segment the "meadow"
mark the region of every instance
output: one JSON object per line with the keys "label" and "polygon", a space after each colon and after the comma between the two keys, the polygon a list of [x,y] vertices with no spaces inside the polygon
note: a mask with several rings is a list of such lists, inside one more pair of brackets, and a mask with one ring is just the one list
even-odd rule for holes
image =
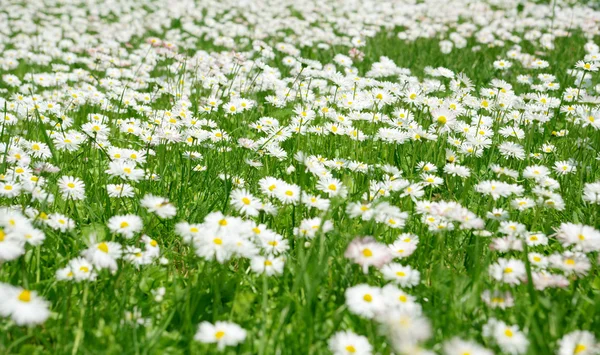
{"label": "meadow", "polygon": [[592,355],[600,353],[600,10],[593,1],[441,0],[222,1],[166,0],[34,0],[0,2],[0,273],[0,354],[207,354]]}

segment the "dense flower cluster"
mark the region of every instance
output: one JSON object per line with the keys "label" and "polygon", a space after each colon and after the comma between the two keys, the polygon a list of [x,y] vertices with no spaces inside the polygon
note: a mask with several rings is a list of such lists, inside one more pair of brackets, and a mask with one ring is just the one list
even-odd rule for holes
{"label": "dense flower cluster", "polygon": [[[242,353],[278,352],[353,354],[389,353],[462,355],[521,354],[591,355],[600,353],[599,322],[591,305],[597,297],[600,244],[600,12],[584,5],[555,0],[551,5],[520,1],[258,1],[125,1],[37,0],[0,5],[0,153],[0,324],[7,333],[0,336],[1,351],[29,342],[61,354],[66,336],[73,352],[114,343],[123,328],[145,352],[158,345],[164,353],[221,351],[229,345]],[[41,334],[23,333],[21,326],[45,325]],[[418,57],[426,46],[436,57]]]}

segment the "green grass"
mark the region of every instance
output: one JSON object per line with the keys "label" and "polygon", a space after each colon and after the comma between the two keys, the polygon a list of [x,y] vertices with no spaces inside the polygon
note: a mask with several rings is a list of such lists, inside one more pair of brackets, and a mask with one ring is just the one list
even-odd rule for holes
{"label": "green grass", "polygon": [[[394,350],[376,322],[352,314],[345,304],[344,290],[362,282],[378,287],[389,283],[373,267],[368,275],[343,256],[347,246],[357,236],[371,235],[381,242],[392,243],[401,231],[417,234],[421,241],[415,253],[400,262],[421,271],[421,284],[405,291],[416,297],[433,328],[432,338],[424,345],[439,352],[441,343],[455,335],[496,348],[481,336],[481,328],[491,316],[524,329],[531,343],[527,354],[552,354],[561,336],[575,329],[600,330],[600,287],[597,252],[589,254],[593,266],[588,275],[571,281],[567,287],[534,292],[526,283],[513,287],[498,284],[488,276],[487,268],[500,256],[488,248],[491,240],[460,229],[434,234],[427,230],[410,198],[393,195],[385,200],[411,214],[403,230],[394,230],[377,223],[351,219],[345,212],[348,202],[361,200],[371,180],[381,180],[383,174],[377,170],[364,174],[343,170],[333,173],[350,189],[348,199],[332,199],[331,208],[323,214],[334,223],[334,231],[316,237],[308,248],[292,231],[302,219],[318,216],[314,210],[292,205],[280,206],[277,216],[261,215],[255,218],[291,242],[283,275],[270,277],[253,274],[246,259],[235,258],[223,264],[203,260],[173,232],[177,221],[199,223],[213,210],[229,215],[240,215],[227,202],[233,187],[231,181],[220,180],[219,173],[243,178],[249,191],[260,196],[257,181],[264,176],[275,176],[315,193],[318,180],[291,156],[298,151],[329,158],[347,158],[369,164],[392,164],[403,171],[403,177],[414,182],[420,178],[414,166],[421,161],[431,162],[441,169],[446,162],[443,150],[451,147],[445,138],[434,141],[409,141],[399,146],[371,140],[358,143],[345,136],[295,135],[281,145],[289,157],[282,161],[236,146],[237,138],[261,136],[247,126],[264,115],[277,118],[283,126],[290,123],[297,100],[280,109],[267,104],[264,98],[273,92],[243,92],[243,97],[256,100],[259,107],[231,117],[222,112],[201,113],[198,102],[210,94],[188,71],[175,73],[166,68],[173,61],[164,59],[155,66],[151,76],[182,77],[198,90],[189,97],[197,117],[211,119],[231,135],[231,142],[190,147],[183,144],[157,145],[143,168],[160,176],[158,181],[144,180],[134,184],[135,198],[109,199],[105,185],[119,181],[105,174],[110,159],[87,141],[75,153],[56,150],[49,161],[62,168],[58,174],[46,174],[48,190],[56,195],[55,203],[32,202],[29,195],[0,199],[0,205],[32,206],[47,213],[60,212],[74,219],[78,227],[66,234],[41,226],[47,238],[40,247],[28,247],[23,257],[0,265],[0,281],[34,290],[50,302],[51,316],[42,326],[20,328],[6,318],[0,318],[0,352],[8,354],[67,354],[75,349],[81,354],[188,354],[217,352],[215,346],[193,341],[199,322],[225,320],[236,322],[249,332],[243,344],[229,348],[224,353],[313,354],[327,353],[327,340],[338,330],[348,329],[367,337],[377,353],[388,354]],[[482,217],[494,207],[508,209],[511,220],[525,224],[528,230],[550,234],[564,221],[599,227],[599,206],[581,202],[582,185],[599,180],[598,154],[600,139],[597,129],[572,125],[561,113],[542,127],[525,127],[526,138],[520,142],[527,153],[538,151],[543,143],[552,142],[557,150],[539,161],[528,158],[521,161],[502,158],[496,146],[506,140],[497,133],[502,125],[496,121],[492,145],[480,158],[464,157],[460,163],[472,169],[468,180],[446,175],[443,187],[427,192],[424,198],[434,201],[455,201]],[[442,67],[467,75],[479,90],[496,77],[512,83],[518,95],[532,90],[515,82],[518,74],[552,73],[563,88],[576,86],[565,72],[583,57],[586,40],[580,32],[556,40],[556,48],[541,56],[551,64],[547,70],[524,69],[516,62],[507,74],[493,69],[493,61],[504,56],[508,48],[495,47],[472,51],[475,41],[447,55],[441,54],[437,39],[420,39],[412,43],[402,42],[391,32],[382,31],[367,42],[364,61],[355,65],[362,76],[384,55],[422,80],[425,66]],[[138,268],[122,260],[115,275],[103,269],[95,282],[57,282],[54,273],[83,251],[90,235],[128,245],[140,244],[109,233],[106,224],[110,217],[130,213],[139,215],[144,221],[143,232],[158,241],[168,265],[155,263]],[[577,173],[557,178],[566,207],[561,211],[537,208],[520,212],[510,207],[510,199],[493,200],[474,191],[477,182],[497,178],[488,166],[495,163],[521,171],[530,164],[547,165],[572,158],[577,161]],[[143,141],[118,131],[115,120],[141,116],[130,108],[121,113],[90,103],[64,110],[77,130],[92,112],[109,116],[111,144],[146,151]],[[7,143],[12,136],[54,144],[44,133],[49,128],[29,112],[31,119],[3,127],[0,142]],[[149,193],[168,198],[178,209],[175,219],[161,220],[141,207],[138,200]],[[84,180],[87,194],[85,201],[62,200],[55,181],[67,174]],[[484,289],[512,289],[516,306],[504,310],[488,308],[480,298]],[[329,50],[302,49],[302,57],[329,63],[336,53],[347,53],[349,48],[335,47]],[[6,71],[22,79],[27,73],[49,72],[51,68],[22,61],[16,69]],[[146,326],[135,326],[125,321],[125,312],[135,309],[151,322]],[[182,155],[190,149],[202,154],[206,172],[192,171],[196,164]],[[163,95],[151,104],[154,109],[170,108],[172,96]],[[564,249],[552,238],[548,247],[533,248],[547,255]],[[269,65],[289,73],[280,60],[287,55],[279,52]],[[381,125],[356,122],[365,133],[374,134]],[[413,108],[417,121],[427,127],[431,121],[428,115]],[[159,287],[167,288],[163,302],[156,302],[151,292]],[[196,49],[217,51],[222,49],[201,40]],[[591,149],[582,149],[576,145],[579,137],[589,138]],[[398,102],[379,110],[390,115],[395,108],[409,106]],[[255,169],[244,163],[245,159],[258,159],[265,165]],[[528,196],[536,183],[519,178]],[[3,86],[8,91],[0,95],[8,100],[19,88]],[[499,222],[487,220],[485,229],[495,233]],[[524,260],[524,252],[512,251],[503,256]],[[522,43],[523,52],[532,53],[537,49],[533,43]],[[570,131],[566,137],[554,137],[551,132],[566,128]],[[296,169],[293,174],[285,173],[291,163]],[[230,152],[218,152],[219,146],[232,148]],[[93,72],[99,79],[105,75],[101,69]],[[5,173],[10,164],[2,164],[0,171]],[[41,93],[43,88],[33,87],[33,94]],[[135,49],[144,36],[132,43]],[[124,107],[115,99],[114,107]],[[595,72],[592,83],[599,83]]]}

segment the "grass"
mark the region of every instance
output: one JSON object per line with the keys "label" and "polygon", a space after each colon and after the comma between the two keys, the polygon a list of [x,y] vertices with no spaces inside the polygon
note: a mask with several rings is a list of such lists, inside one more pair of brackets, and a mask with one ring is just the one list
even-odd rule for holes
{"label": "grass", "polygon": [[[214,345],[202,344],[193,339],[200,321],[232,320],[250,333],[241,345],[225,349],[225,353],[291,354],[326,353],[328,339],[340,329],[349,329],[368,338],[376,353],[392,353],[390,341],[379,330],[377,322],[350,313],[345,303],[345,290],[361,282],[380,287],[388,283],[375,269],[366,275],[343,254],[354,237],[369,235],[389,245],[401,232],[374,222],[350,218],[345,212],[348,202],[360,200],[372,180],[381,180],[383,174],[375,170],[364,174],[343,170],[335,173],[349,190],[348,199],[333,199],[325,215],[335,226],[327,235],[319,234],[308,246],[292,232],[302,219],[319,215],[303,206],[281,205],[275,217],[262,213],[256,219],[291,242],[283,275],[270,277],[250,272],[247,259],[235,258],[222,264],[201,259],[174,231],[177,221],[201,222],[212,210],[239,216],[228,202],[234,187],[230,175],[244,179],[249,190],[257,196],[260,177],[275,176],[313,192],[318,179],[291,157],[296,151],[332,158],[347,158],[369,164],[391,164],[402,170],[404,179],[419,181],[416,163],[426,160],[441,168],[447,162],[443,151],[451,145],[443,138],[432,141],[411,141],[398,145],[371,140],[356,142],[345,136],[296,135],[281,144],[289,157],[282,161],[236,146],[237,138],[261,136],[247,125],[264,116],[278,118],[282,126],[291,123],[293,102],[280,109],[266,104],[265,97],[273,91],[245,92],[242,97],[255,100],[258,107],[232,117],[221,110],[208,114],[201,112],[200,101],[211,93],[186,69],[175,73],[166,67],[174,61],[159,59],[151,74],[176,81],[183,77],[197,91],[191,94],[192,110],[198,118],[210,119],[231,136],[230,142],[196,145],[158,144],[142,169],[159,175],[161,179],[135,182],[135,198],[109,199],[105,185],[119,181],[105,173],[110,158],[89,139],[75,152],[54,149],[50,162],[62,168],[59,174],[46,174],[48,190],[57,196],[55,203],[33,202],[29,194],[0,199],[0,205],[32,206],[47,213],[60,212],[75,220],[77,227],[66,234],[43,226],[46,238],[41,246],[28,248],[23,256],[0,266],[0,281],[32,289],[51,302],[51,318],[36,328],[17,326],[6,318],[0,320],[0,352],[8,354],[64,354],[74,352],[86,354],[176,354],[216,352]],[[516,306],[504,310],[488,308],[480,297],[484,289],[508,289],[490,278],[487,269],[500,256],[489,249],[490,239],[459,228],[433,235],[415,212],[415,202],[396,194],[385,199],[411,215],[402,231],[417,234],[421,240],[415,254],[401,261],[421,272],[421,284],[406,291],[417,297],[434,331],[425,346],[438,351],[443,341],[458,336],[494,347],[479,331],[491,316],[526,330],[531,343],[527,354],[554,354],[559,338],[574,329],[600,330],[600,281],[596,251],[589,256],[593,267],[586,277],[571,278],[567,287],[537,291],[525,282],[512,288]],[[497,145],[506,140],[497,133],[503,124],[494,122],[492,144],[479,158],[464,156],[461,163],[473,170],[470,178],[462,179],[445,175],[443,188],[427,191],[425,198],[434,201],[455,201],[482,217],[493,208],[506,208],[511,220],[525,224],[527,230],[553,234],[553,228],[567,221],[598,227],[598,206],[581,202],[583,184],[599,180],[598,151],[600,136],[596,130],[571,124],[558,111],[556,117],[543,126],[527,126],[521,143],[527,153],[538,151],[543,143],[552,142],[557,150],[540,161],[507,159],[500,155]],[[495,47],[473,51],[474,41],[448,55],[441,54],[437,39],[422,39],[409,43],[399,40],[392,31],[381,31],[367,42],[364,61],[355,64],[361,76],[383,55],[423,79],[425,66],[442,67],[468,75],[478,90],[497,77],[513,84],[516,95],[532,90],[515,82],[518,74],[538,74],[539,70],[525,69],[516,63],[508,73],[493,69],[493,61],[505,56],[507,48]],[[96,281],[79,283],[58,281],[54,273],[87,248],[89,236],[136,246],[138,238],[127,240],[110,233],[106,226],[109,217],[130,213],[140,216],[145,224],[142,231],[158,241],[168,265],[154,264],[138,267],[121,260],[116,274],[102,269]],[[557,178],[566,207],[561,211],[537,208],[521,211],[511,208],[509,199],[493,200],[474,191],[477,182],[496,178],[489,165],[496,163],[520,171],[532,164],[548,165],[573,158],[578,162],[576,173]],[[64,104],[64,115],[73,119],[77,130],[92,112],[109,116],[111,144],[146,151],[144,142],[117,129],[116,120],[142,116],[115,98],[113,110],[88,102],[73,108]],[[569,37],[556,39],[555,48],[541,56],[551,64],[544,72],[555,74],[562,88],[576,86],[566,71],[584,56],[585,37],[575,31]],[[42,123],[37,112],[13,126],[2,126],[1,143],[17,136],[54,145],[47,133],[51,125]],[[139,201],[146,193],[166,197],[178,208],[175,219],[159,219],[141,207]],[[86,185],[86,200],[76,201],[61,199],[56,183],[60,175],[78,176]],[[335,47],[328,50],[303,49],[301,56],[328,64],[337,53],[346,53],[349,48]],[[22,78],[29,73],[50,72],[50,66],[23,62],[7,72]],[[195,163],[183,155],[189,149],[202,154],[206,171],[194,171]],[[271,64],[295,82],[309,80],[293,76],[280,62],[286,55],[278,52]],[[126,320],[125,314],[136,309],[150,322],[142,327]],[[174,97],[165,93],[152,102],[153,109],[170,107]],[[547,255],[564,249],[555,239],[547,247],[533,248]],[[380,125],[357,121],[363,131],[373,135]],[[212,52],[222,48],[200,41],[196,48]],[[152,291],[165,286],[164,300],[156,303]],[[3,86],[6,100],[20,91],[18,87]],[[518,179],[527,192],[537,185],[532,180]],[[417,121],[427,126],[430,120],[424,112],[416,112]],[[485,230],[496,232],[499,222],[487,219]],[[397,102],[378,111],[388,114],[405,103]],[[245,159],[259,159],[264,165],[258,168],[247,166]],[[581,136],[590,140],[590,149],[581,148],[576,142]],[[537,50],[535,44],[524,42],[523,52],[532,53]],[[567,137],[555,137],[550,132],[568,128]],[[525,252],[511,251],[507,255],[524,260]],[[107,74],[101,69],[91,72],[99,79]],[[32,95],[40,95],[44,89],[33,86]],[[131,43],[137,49],[145,35]],[[292,174],[285,173],[290,164],[296,167]],[[152,84],[145,92],[155,92],[157,85]],[[0,170],[5,173],[10,165],[5,163]],[[227,152],[218,151],[222,147],[232,148]],[[445,97],[449,91],[433,95]],[[597,72],[592,81],[598,83]]]}

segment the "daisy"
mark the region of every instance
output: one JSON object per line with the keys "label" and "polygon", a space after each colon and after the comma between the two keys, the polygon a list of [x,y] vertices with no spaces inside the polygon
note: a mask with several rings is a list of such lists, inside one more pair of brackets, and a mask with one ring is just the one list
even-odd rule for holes
{"label": "daisy", "polygon": [[299,201],[300,197],[300,189],[297,185],[289,184],[283,182],[277,189],[275,192],[275,197],[280,200],[281,203],[286,204],[294,204]]}
{"label": "daisy", "polygon": [[457,164],[451,163],[444,165],[444,172],[452,176],[457,176],[462,178],[466,178],[470,176],[471,173],[469,168]]}
{"label": "daisy", "polygon": [[584,201],[594,204],[600,204],[600,182],[596,182],[592,183],[586,183],[584,186],[583,192],[583,196],[582,197]]}
{"label": "daisy", "polygon": [[501,321],[491,318],[483,327],[482,336],[492,338],[497,345],[507,354],[516,355],[526,353],[529,343],[527,338],[517,325],[508,325]]}
{"label": "daisy", "polygon": [[12,233],[7,234],[7,230],[0,227],[0,261],[8,261],[13,260],[19,257],[25,253],[24,243],[23,239],[16,234]]}
{"label": "daisy", "polygon": [[130,262],[138,268],[142,265],[149,264],[152,260],[151,258],[147,257],[146,253],[145,253],[139,248],[132,246],[127,246],[124,251],[123,255],[123,259]]}
{"label": "daisy", "polygon": [[6,181],[0,181],[0,197],[4,197],[11,198],[18,196],[20,194],[22,187],[22,185],[16,182]]}
{"label": "daisy", "polygon": [[9,317],[19,326],[29,326],[44,323],[50,314],[48,302],[39,296],[36,292],[17,287],[4,283],[0,283],[0,316]]}
{"label": "daisy", "polygon": [[556,161],[554,165],[554,171],[559,175],[564,175],[576,172],[576,167],[571,163],[567,161]]}
{"label": "daisy", "polygon": [[415,235],[408,233],[404,233],[399,236],[393,244],[387,245],[395,258],[405,258],[413,254],[416,249],[419,242],[419,237]]}
{"label": "daisy", "polygon": [[144,170],[140,169],[136,167],[136,163],[123,160],[114,160],[109,163],[109,168],[105,172],[111,176],[121,177],[120,178],[133,181],[137,181],[141,180],[144,176]]}
{"label": "daisy", "polygon": [[89,261],[89,262],[93,264],[95,268],[100,269],[107,268],[113,272],[117,270],[117,259],[121,258],[122,252],[122,248],[120,244],[114,242],[110,242],[102,242],[92,245],[81,254]]}
{"label": "daisy", "polygon": [[383,296],[379,288],[370,286],[366,284],[361,284],[347,288],[345,292],[346,304],[351,312],[366,318],[373,318],[380,313],[384,311],[385,307]]}
{"label": "daisy", "polygon": [[415,345],[425,341],[431,337],[432,329],[430,321],[422,315],[421,307],[408,307],[396,308],[383,312],[378,316],[378,320],[383,324],[383,328],[388,332],[395,346],[397,347],[402,344],[411,344]]}
{"label": "daisy", "polygon": [[363,267],[362,268],[364,273],[368,273],[369,266],[372,265],[379,268],[389,262],[393,257],[391,252],[386,245],[379,243],[372,237],[366,237],[364,238],[356,238],[350,243],[345,252],[344,256],[349,259]]}
{"label": "daisy", "polygon": [[76,227],[75,221],[61,214],[57,213],[49,214],[46,223],[53,229],[58,230],[62,232],[66,232],[71,230]]}
{"label": "daisy", "polygon": [[508,219],[509,215],[508,211],[505,210],[500,208],[493,208],[491,212],[487,212],[486,216],[490,219],[497,220],[503,220]]}
{"label": "daisy", "polygon": [[563,336],[558,343],[559,348],[557,355],[592,355],[596,354],[600,346],[596,341],[594,334],[588,331],[582,330],[576,330]]}
{"label": "daisy", "polygon": [[321,191],[327,193],[330,198],[339,196],[340,197],[345,198],[348,192],[346,188],[342,184],[340,180],[332,177],[324,178],[319,180],[316,187]]}
{"label": "daisy", "polygon": [[572,223],[562,223],[556,231],[556,237],[564,247],[568,247],[574,245],[576,250],[580,250],[586,253],[600,250],[600,231],[590,226]]}
{"label": "daisy", "polygon": [[530,198],[525,197],[523,198],[517,198],[511,201],[511,207],[520,211],[522,211],[526,210],[535,206],[535,201]]}
{"label": "daisy", "polygon": [[411,288],[419,284],[420,280],[420,273],[409,266],[404,266],[400,264],[396,263],[390,263],[382,267],[381,271],[385,278],[394,282],[402,287],[406,287]]}
{"label": "daisy", "polygon": [[189,243],[196,238],[200,237],[201,229],[204,227],[200,224],[192,224],[185,222],[180,222],[175,225],[175,233],[183,238],[185,243]]}
{"label": "daisy", "polygon": [[508,259],[500,258],[496,263],[492,264],[489,268],[489,273],[492,278],[498,281],[512,285],[517,285],[526,279],[525,265],[522,261],[515,259]]}
{"label": "daisy", "polygon": [[277,255],[285,252],[289,249],[289,245],[287,240],[283,239],[281,235],[269,230],[266,230],[258,236],[262,249],[268,254],[273,254]]}
{"label": "daisy", "polygon": [[561,254],[559,253],[555,253],[549,256],[549,261],[552,266],[563,271],[565,274],[570,275],[584,276],[588,273],[592,266],[590,261],[587,255],[580,252],[566,251]]}
{"label": "daisy", "polygon": [[422,174],[421,177],[422,181],[420,182],[425,186],[430,186],[435,187],[439,186],[443,184],[443,179],[433,174]]}
{"label": "daisy", "polygon": [[524,148],[520,144],[512,142],[505,141],[498,146],[498,148],[502,156],[506,158],[514,158],[518,160],[524,160],[526,155]]}
{"label": "daisy", "polygon": [[97,275],[92,264],[86,259],[81,257],[76,257],[78,258],[73,259],[68,263],[68,267],[69,271],[73,274],[73,278],[77,281],[85,281],[83,280],[93,281],[96,279]]}
{"label": "daisy", "polygon": [[372,219],[375,214],[376,210],[371,207],[373,206],[369,203],[351,202],[353,203],[349,203],[346,209],[346,212],[350,217],[355,218],[360,216],[362,220],[367,221]]}
{"label": "daisy", "polygon": [[147,209],[149,212],[154,213],[159,217],[165,219],[170,219],[176,215],[176,208],[166,198],[155,196],[151,194],[146,194],[140,202],[141,206]]}
{"label": "daisy", "polygon": [[260,274],[264,273],[268,276],[277,275],[282,275],[284,266],[284,261],[283,257],[265,256],[259,256],[252,257],[251,261],[250,266],[253,272]]}
{"label": "daisy", "polygon": [[530,232],[526,234],[525,240],[528,246],[548,245],[548,238],[545,234],[538,232]]}
{"label": "daisy", "polygon": [[231,322],[218,321],[213,324],[206,322],[202,322],[199,326],[194,338],[197,341],[204,343],[216,343],[219,350],[223,350],[227,346],[235,346],[243,342],[246,337],[246,331],[238,325]]}
{"label": "daisy", "polygon": [[231,197],[230,203],[241,213],[250,216],[258,216],[261,208],[261,202],[257,198],[250,194],[247,190],[243,189],[236,189],[231,192]]}
{"label": "daisy", "polygon": [[465,340],[455,337],[445,342],[443,346],[443,355],[463,355],[467,354],[472,355],[491,355],[495,354],[491,351],[472,341]]}
{"label": "daisy", "polygon": [[58,186],[63,198],[68,199],[77,200],[81,200],[85,199],[85,185],[83,181],[78,178],[70,176],[62,176],[58,181]]}
{"label": "daisy", "polygon": [[299,227],[294,229],[294,234],[303,237],[310,239],[314,238],[319,232],[326,233],[333,230],[333,223],[328,220],[322,221],[322,219],[318,217],[302,220]]}
{"label": "daisy", "polygon": [[114,198],[129,197],[133,197],[135,194],[134,190],[132,186],[124,183],[125,184],[110,184],[106,186],[107,188],[107,192],[109,197]]}
{"label": "daisy", "polygon": [[577,62],[575,66],[576,68],[591,72],[595,72],[598,71],[599,67],[599,64],[594,62],[585,62],[580,60],[580,61]]}
{"label": "daisy", "polygon": [[548,260],[543,254],[537,253],[533,252],[535,253],[529,253],[528,256],[529,261],[533,267],[534,267],[538,269],[546,269],[548,265]]}
{"label": "daisy", "polygon": [[494,308],[506,309],[514,306],[514,299],[512,295],[509,291],[503,292],[497,290],[495,291],[485,290],[481,296],[482,299],[489,307]]}
{"label": "daisy", "polygon": [[326,211],[329,207],[331,202],[327,199],[312,195],[303,192],[302,199],[301,199],[304,204],[308,207],[316,208],[317,209],[321,211]]}
{"label": "daisy", "polygon": [[505,70],[511,67],[512,65],[513,64],[509,61],[505,60],[498,60],[493,62],[494,69]]}
{"label": "daisy", "polygon": [[358,335],[351,331],[339,331],[332,336],[328,341],[328,349],[335,355],[370,355],[372,352],[372,347],[367,338],[363,336]]}
{"label": "daisy", "polygon": [[400,289],[396,285],[388,284],[382,288],[382,294],[384,298],[386,305],[392,308],[400,308],[413,307],[420,308],[420,305],[416,301],[415,297],[408,294]]}
{"label": "daisy", "polygon": [[523,177],[538,180],[544,178],[548,176],[550,172],[548,168],[544,166],[541,166],[536,165],[532,166],[527,166],[523,172]]}
{"label": "daisy", "polygon": [[127,214],[129,215],[115,216],[111,217],[108,221],[108,227],[112,232],[123,236],[129,239],[131,238],[142,229],[143,225],[142,219],[138,216],[131,214]]}

